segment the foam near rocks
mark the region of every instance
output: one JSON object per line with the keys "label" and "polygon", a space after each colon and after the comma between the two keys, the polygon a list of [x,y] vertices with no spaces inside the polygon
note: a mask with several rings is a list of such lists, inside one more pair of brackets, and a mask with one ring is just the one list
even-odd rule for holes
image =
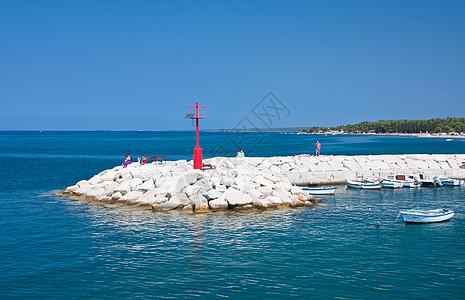
{"label": "foam near rocks", "polygon": [[331,156],[309,157],[232,158],[218,157],[205,160],[203,162],[213,165],[215,169],[202,171],[192,169],[192,163],[184,160],[142,165],[134,163],[125,168],[119,166],[102,172],[87,180],[82,180],[60,192],[64,195],[106,202],[118,202],[150,208],[159,211],[179,209],[183,211],[200,213],[214,211],[257,209],[261,210],[282,207],[312,206],[317,200],[294,185],[323,184],[334,184],[343,183],[346,179],[355,180],[365,177],[382,177],[394,172],[413,173],[421,172],[430,175],[437,175],[465,179],[465,170],[459,167],[465,159],[464,154],[438,155],[429,155],[421,154],[414,155]]}

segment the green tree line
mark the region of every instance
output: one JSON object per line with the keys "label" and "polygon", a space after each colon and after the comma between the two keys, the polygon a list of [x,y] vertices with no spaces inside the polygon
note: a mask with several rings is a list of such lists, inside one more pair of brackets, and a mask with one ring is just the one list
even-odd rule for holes
{"label": "green tree line", "polygon": [[303,129],[302,132],[311,133],[333,131],[335,130],[340,131],[342,130],[349,133],[365,132],[364,133],[370,132],[381,133],[418,133],[423,132],[436,133],[465,132],[465,118],[449,118],[439,118],[424,120],[381,120],[374,122],[367,122],[367,121],[355,124],[343,125],[335,127],[312,127],[307,129]]}

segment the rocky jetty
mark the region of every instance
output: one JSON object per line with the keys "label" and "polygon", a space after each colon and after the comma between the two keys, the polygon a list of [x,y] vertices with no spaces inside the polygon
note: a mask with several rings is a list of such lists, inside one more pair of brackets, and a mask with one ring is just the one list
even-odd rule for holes
{"label": "rocky jetty", "polygon": [[465,170],[460,167],[465,160],[465,155],[393,155],[347,156],[291,157],[280,157],[260,158],[256,157],[236,158],[214,157],[203,162],[211,165],[215,168],[202,171],[192,169],[192,162],[183,160],[143,165],[134,163],[125,168],[119,166],[102,172],[87,180],[83,180],[65,189],[59,194],[96,201],[125,203],[159,211],[179,209],[183,211],[200,213],[233,210],[263,210],[284,207],[312,206],[320,201],[307,194],[295,185],[319,184],[335,184],[342,183],[347,179],[356,180],[365,177],[380,177],[393,173],[423,173],[465,179]]}

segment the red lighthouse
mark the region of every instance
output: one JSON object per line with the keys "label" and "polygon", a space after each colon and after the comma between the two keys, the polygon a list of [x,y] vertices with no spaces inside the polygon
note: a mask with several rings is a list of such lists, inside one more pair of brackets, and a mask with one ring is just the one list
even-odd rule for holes
{"label": "red lighthouse", "polygon": [[[196,122],[196,146],[193,150],[193,159],[194,169],[197,169],[202,170],[202,149],[199,145],[199,119],[204,119],[205,117],[205,106],[200,106],[199,107],[198,102],[197,100],[195,106],[189,106],[190,113],[185,117],[194,120],[195,118]],[[195,109],[195,114],[194,111],[194,107]]]}

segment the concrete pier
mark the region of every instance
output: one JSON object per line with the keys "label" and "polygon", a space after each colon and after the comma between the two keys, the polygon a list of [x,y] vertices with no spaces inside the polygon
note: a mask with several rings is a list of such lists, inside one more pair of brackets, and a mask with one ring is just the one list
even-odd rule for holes
{"label": "concrete pier", "polygon": [[344,183],[345,179],[362,181],[363,177],[368,178],[381,178],[394,173],[416,174],[421,173],[431,176],[435,175],[460,179],[465,179],[465,169],[459,168],[465,160],[465,154],[446,154],[442,155],[436,154],[432,155],[424,154],[409,154],[407,155],[374,155],[352,156],[332,156],[304,157],[294,158],[295,166],[287,172],[287,176],[292,183],[298,185],[317,184],[337,184]]}

